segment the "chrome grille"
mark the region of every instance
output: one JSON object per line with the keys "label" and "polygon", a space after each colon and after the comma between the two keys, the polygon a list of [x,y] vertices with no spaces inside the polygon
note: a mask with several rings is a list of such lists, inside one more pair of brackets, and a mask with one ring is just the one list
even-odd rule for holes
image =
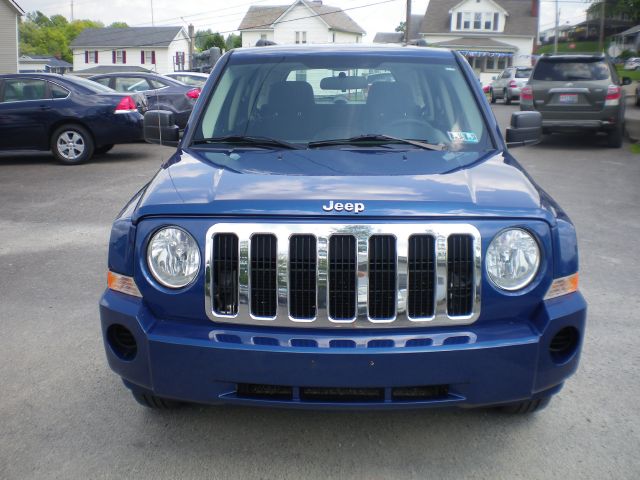
{"label": "chrome grille", "polygon": [[207,233],[206,256],[206,312],[210,319],[217,322],[250,325],[329,328],[393,328],[448,325],[465,325],[474,322],[480,314],[481,235],[473,225],[452,223],[418,224],[307,224],[222,223],[211,227]]}

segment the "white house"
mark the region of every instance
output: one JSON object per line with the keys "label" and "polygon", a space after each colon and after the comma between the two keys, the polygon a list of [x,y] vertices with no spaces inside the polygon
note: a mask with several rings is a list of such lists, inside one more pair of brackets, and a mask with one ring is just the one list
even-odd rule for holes
{"label": "white house", "polygon": [[25,14],[22,9],[14,0],[0,0],[0,73],[18,73],[18,18]]}
{"label": "white house", "polygon": [[340,8],[325,5],[320,1],[298,0],[289,5],[275,6],[251,6],[238,28],[241,33],[243,47],[255,46],[259,40],[266,40],[281,44],[354,43],[361,43],[365,31]]}
{"label": "white house", "polygon": [[532,64],[532,53],[536,44],[538,26],[539,0],[431,0],[419,29],[419,36],[425,40],[429,46],[440,46],[460,51],[478,74],[483,83],[487,82],[498,72],[509,66],[524,66]]}
{"label": "white house", "polygon": [[73,55],[73,68],[75,74],[93,74],[120,71],[150,70],[162,74],[177,71],[187,70],[189,66],[189,40],[188,35],[183,27],[137,27],[115,28],[96,28],[83,30],[71,43]]}
{"label": "white house", "polygon": [[72,64],[56,57],[47,55],[21,55],[19,58],[19,72],[22,73],[43,72],[64,74],[72,69]]}

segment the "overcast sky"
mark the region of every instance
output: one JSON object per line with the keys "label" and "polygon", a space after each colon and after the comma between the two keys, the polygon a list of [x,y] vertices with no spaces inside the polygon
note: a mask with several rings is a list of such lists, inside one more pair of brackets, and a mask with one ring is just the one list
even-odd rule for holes
{"label": "overcast sky", "polygon": [[[192,23],[199,29],[211,28],[213,30],[228,33],[236,29],[250,5],[272,5],[292,3],[292,0],[108,0],[74,0],[74,18],[99,20],[106,24],[121,20],[132,26],[151,26],[151,4],[153,4],[155,25],[176,25]],[[325,4],[343,8],[359,24],[367,31],[364,42],[371,42],[377,31],[392,31],[404,19],[406,0],[325,0]],[[48,15],[61,14],[69,18],[71,0],[16,0],[27,11],[39,10]],[[580,0],[560,1],[561,23],[576,23],[584,19],[584,11],[588,3]],[[555,4],[553,0],[541,0],[541,11],[540,30],[551,28],[554,23],[554,8]],[[413,0],[412,13],[425,13],[429,0]]]}

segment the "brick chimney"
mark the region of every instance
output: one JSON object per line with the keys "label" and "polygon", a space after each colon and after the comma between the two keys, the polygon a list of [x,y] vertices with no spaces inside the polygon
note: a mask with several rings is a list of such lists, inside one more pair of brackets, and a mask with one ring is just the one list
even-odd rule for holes
{"label": "brick chimney", "polygon": [[537,18],[539,15],[539,0],[531,0],[531,14],[532,16]]}

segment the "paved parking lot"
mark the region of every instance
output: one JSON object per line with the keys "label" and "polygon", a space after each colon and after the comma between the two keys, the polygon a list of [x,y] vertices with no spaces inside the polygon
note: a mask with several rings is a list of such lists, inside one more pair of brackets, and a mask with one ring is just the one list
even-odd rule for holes
{"label": "paved parking lot", "polygon": [[[106,255],[110,222],[129,197],[138,190],[172,151],[167,148],[141,144],[115,147],[112,153],[83,166],[69,167],[58,166],[50,155],[0,155],[0,478],[292,478],[519,478],[640,479],[640,350],[638,343],[640,301],[638,239],[640,235],[640,155],[631,153],[629,145],[614,151],[592,136],[551,136],[540,146],[513,150],[535,179],[557,199],[577,224],[581,251],[581,288],[589,303],[588,331],[580,369],[546,411],[531,417],[507,416],[485,411],[429,411],[366,413],[318,412],[194,406],[170,413],[157,413],[138,406],[105,363],[96,304],[106,281]],[[510,113],[518,108],[498,104],[494,108],[501,125],[507,125]]]}

